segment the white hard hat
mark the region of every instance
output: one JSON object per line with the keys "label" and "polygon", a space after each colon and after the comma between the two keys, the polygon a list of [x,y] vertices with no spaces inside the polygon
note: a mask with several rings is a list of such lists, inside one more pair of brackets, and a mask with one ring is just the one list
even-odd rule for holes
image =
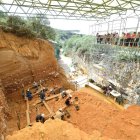
{"label": "white hard hat", "polygon": [[26,91],[31,91],[29,89]]}
{"label": "white hard hat", "polygon": [[41,114],[42,117],[45,117],[45,114]]}
{"label": "white hard hat", "polygon": [[69,96],[70,97],[72,98],[72,95],[70,93]]}
{"label": "white hard hat", "polygon": [[59,111],[62,111],[62,108],[60,108]]}

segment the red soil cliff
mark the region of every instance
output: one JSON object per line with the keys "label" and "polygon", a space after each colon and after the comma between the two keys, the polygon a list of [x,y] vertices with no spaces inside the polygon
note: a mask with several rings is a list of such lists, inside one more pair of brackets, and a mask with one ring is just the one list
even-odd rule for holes
{"label": "red soil cliff", "polygon": [[49,82],[53,85],[55,80],[56,85],[63,85],[67,87],[69,86],[69,85],[65,76],[60,68],[57,63],[57,61],[54,55],[54,51],[53,47],[49,44],[49,42],[44,40],[38,39],[31,39],[20,37],[18,37],[10,33],[7,33],[3,32],[0,28],[0,78],[5,88],[8,92],[11,92],[21,87],[22,83],[26,85],[34,81],[34,80],[47,79],[47,82]]}

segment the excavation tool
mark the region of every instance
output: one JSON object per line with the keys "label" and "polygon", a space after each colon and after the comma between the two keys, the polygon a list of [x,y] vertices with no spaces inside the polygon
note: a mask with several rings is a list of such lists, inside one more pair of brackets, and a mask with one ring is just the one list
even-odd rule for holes
{"label": "excavation tool", "polygon": [[55,114],[44,100],[43,103],[45,107],[49,112],[52,117],[54,114]]}

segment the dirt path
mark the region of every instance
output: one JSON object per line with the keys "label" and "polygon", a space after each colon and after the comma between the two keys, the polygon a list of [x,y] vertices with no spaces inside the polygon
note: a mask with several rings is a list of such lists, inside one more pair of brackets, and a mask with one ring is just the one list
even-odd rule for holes
{"label": "dirt path", "polygon": [[70,70],[72,63],[72,58],[64,56],[62,53],[62,50],[60,56],[59,62],[58,60],[60,66],[64,69],[64,70],[67,75],[70,71]]}

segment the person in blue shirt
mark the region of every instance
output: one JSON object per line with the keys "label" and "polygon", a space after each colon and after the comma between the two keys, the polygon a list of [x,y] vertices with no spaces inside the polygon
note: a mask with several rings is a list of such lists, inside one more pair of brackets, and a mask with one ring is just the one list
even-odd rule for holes
{"label": "person in blue shirt", "polygon": [[40,93],[40,98],[42,103],[45,99],[45,90],[43,88]]}
{"label": "person in blue shirt", "polygon": [[26,97],[29,99],[27,100],[32,100],[33,97],[31,91],[28,89],[26,92]]}

